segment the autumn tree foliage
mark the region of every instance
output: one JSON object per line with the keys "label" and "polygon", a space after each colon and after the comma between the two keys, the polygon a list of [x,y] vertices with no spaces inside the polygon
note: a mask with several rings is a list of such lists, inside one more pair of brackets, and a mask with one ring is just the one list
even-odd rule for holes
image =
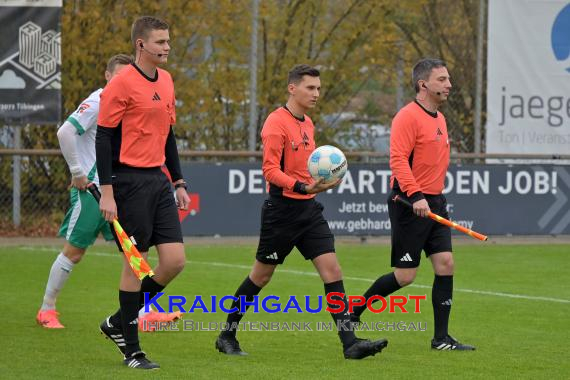
{"label": "autumn tree foliage", "polygon": [[[446,112],[455,140],[467,135],[466,143],[457,144],[458,149],[463,151],[472,149],[471,140],[473,105],[476,9],[477,1],[425,0],[412,1],[376,0],[265,0],[260,2],[259,16],[257,92],[258,106],[257,131],[270,111],[286,101],[286,78],[288,70],[296,63],[307,63],[319,67],[322,74],[321,100],[311,116],[317,124],[319,142],[335,142],[337,134],[350,133],[350,125],[335,122],[342,112],[351,111],[364,120],[373,114],[375,120],[387,125],[395,112],[395,87],[405,86],[406,101],[413,98],[409,72],[414,62],[424,56],[437,56],[449,61],[456,91]],[[64,2],[62,26],[63,46],[63,89],[64,113],[69,114],[90,91],[104,85],[103,74],[106,60],[113,54],[134,52],[129,39],[132,20],[141,15],[153,15],[165,19],[171,26],[172,51],[167,68],[174,76],[178,101],[176,133],[182,149],[225,150],[247,150],[247,126],[249,118],[249,60],[252,0],[190,1],[186,0],[150,1],[71,0]],[[404,83],[396,81],[396,68],[403,64]]]}

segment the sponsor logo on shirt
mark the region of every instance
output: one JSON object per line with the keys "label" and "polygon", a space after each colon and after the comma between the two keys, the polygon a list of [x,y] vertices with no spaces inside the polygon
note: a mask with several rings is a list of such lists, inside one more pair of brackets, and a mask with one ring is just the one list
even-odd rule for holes
{"label": "sponsor logo on shirt", "polygon": [[90,105],[85,103],[82,103],[78,108],[76,112],[79,114],[81,114],[90,107]]}

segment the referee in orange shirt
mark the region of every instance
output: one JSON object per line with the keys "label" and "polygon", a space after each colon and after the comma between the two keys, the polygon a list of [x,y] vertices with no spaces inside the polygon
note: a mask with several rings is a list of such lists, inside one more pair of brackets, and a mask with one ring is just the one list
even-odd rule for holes
{"label": "referee in orange shirt", "polygon": [[[288,87],[289,97],[287,103],[270,114],[262,127],[263,157],[262,169],[269,188],[269,198],[264,201],[261,211],[261,231],[255,263],[250,273],[234,293],[238,300],[231,305],[239,311],[228,315],[227,322],[229,328],[220,334],[215,345],[220,352],[231,355],[247,355],[241,349],[237,340],[235,328],[242,318],[239,297],[243,295],[249,303],[269,282],[278,264],[282,264],[295,246],[306,260],[311,260],[324,283],[325,293],[345,293],[341,271],[335,252],[334,237],[322,213],[324,207],[314,199],[316,194],[337,186],[340,180],[329,184],[312,181],[306,164],[310,155],[315,148],[314,125],[305,112],[315,107],[321,90],[320,74],[317,69],[306,65],[297,65],[288,74]],[[379,353],[388,344],[385,339],[371,341],[357,338],[351,328],[348,312],[330,313],[338,327],[338,333],[343,346],[343,352],[346,359],[359,359]],[[347,300],[344,296],[344,310],[348,310]]]}
{"label": "referee in orange shirt", "polygon": [[[189,203],[185,182],[182,177],[177,148],[172,126],[176,122],[174,87],[170,74],[156,66],[166,63],[170,49],[168,24],[158,19],[146,16],[136,20],[132,25],[131,39],[136,52],[135,63],[126,68],[107,85],[102,91],[96,141],[97,170],[99,174],[101,189],[100,210],[107,221],[112,221],[117,216],[139,251],[146,257],[150,246],[156,246],[159,262],[153,277],[145,277],[141,283],[124,260],[119,293],[120,310],[101,323],[101,331],[114,342],[124,355],[124,364],[132,368],[143,369],[154,369],[160,367],[148,359],[140,347],[138,337],[138,313],[143,303],[143,293],[148,292],[151,299],[164,288],[184,267],[185,257],[181,227],[179,222],[177,208],[186,209]],[[175,189],[175,202],[169,181],[160,168],[164,163],[168,167]]]}
{"label": "referee in orange shirt", "polygon": [[[391,262],[394,271],[377,279],[364,295],[367,299],[375,295],[386,296],[414,282],[420,261],[422,249],[431,261],[435,274],[432,290],[432,302],[434,314],[434,337],[431,343],[432,348],[438,350],[475,350],[473,346],[460,343],[448,334],[448,324],[452,301],[454,264],[452,254],[451,231],[448,227],[427,218],[429,210],[448,219],[447,203],[443,193],[445,177],[449,164],[450,149],[445,117],[438,109],[447,99],[452,87],[449,74],[444,62],[438,59],[422,59],[413,68],[412,79],[416,94],[416,99],[401,109],[393,119],[390,140],[390,166],[392,170],[391,183],[392,192],[388,201],[392,243]],[[391,200],[397,195],[413,203],[413,210]],[[351,317],[354,322],[360,322],[360,317],[365,307],[356,307]]]}

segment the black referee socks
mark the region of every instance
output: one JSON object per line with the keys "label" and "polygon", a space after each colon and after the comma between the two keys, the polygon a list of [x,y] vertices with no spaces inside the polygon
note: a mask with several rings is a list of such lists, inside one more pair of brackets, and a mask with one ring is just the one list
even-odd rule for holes
{"label": "black referee socks", "polygon": [[[365,293],[364,296],[367,300],[373,296],[377,295],[385,297],[401,288],[396,279],[394,272],[391,272],[378,278],[370,287]],[[356,306],[353,310],[355,315],[360,316],[366,309],[366,304],[361,306]]]}
{"label": "black referee socks", "polygon": [[[344,349],[350,346],[356,341],[356,337],[350,323],[350,315],[348,311],[348,304],[343,283],[343,279],[335,282],[324,284],[325,294],[336,292],[345,294],[343,298],[336,296],[332,297],[335,301],[340,299],[344,304],[344,311],[337,313],[330,313],[338,329],[338,334]],[[331,307],[336,309],[339,306],[328,304]]]}
{"label": "black referee socks", "polygon": [[158,284],[151,276],[147,276],[141,281],[141,286],[139,302],[139,309],[144,306],[144,293],[149,293],[148,298],[149,300],[156,296],[157,293],[163,290],[165,286]]}
{"label": "black referee socks", "polygon": [[[231,308],[237,307],[237,311],[233,313],[228,314],[227,321],[227,328],[222,334],[230,334],[234,336],[236,335],[236,331],[235,327],[241,320],[245,312],[242,315],[240,312],[240,296],[245,296],[247,302],[252,302],[255,295],[259,294],[262,288],[253,283],[248,275],[237,290],[235,294],[237,300],[232,302]],[[246,306],[247,311],[248,306]]]}
{"label": "black referee socks", "polygon": [[[141,289],[139,295],[139,311],[144,305],[144,294],[145,292],[149,293],[149,299],[152,299],[159,292],[163,290],[165,286],[159,284],[149,276],[146,276],[141,283]],[[113,326],[117,327],[122,326],[121,315],[121,309],[119,308],[116,313],[111,316],[109,321]]]}
{"label": "black referee socks", "polygon": [[436,340],[443,340],[448,334],[448,323],[452,304],[453,282],[453,276],[443,276],[435,275],[432,291],[432,302],[434,314],[434,336]]}
{"label": "black referee socks", "polygon": [[138,322],[139,304],[140,292],[130,292],[119,290],[120,311],[123,334],[125,341],[125,355],[127,358],[130,354],[141,350],[138,337]]}

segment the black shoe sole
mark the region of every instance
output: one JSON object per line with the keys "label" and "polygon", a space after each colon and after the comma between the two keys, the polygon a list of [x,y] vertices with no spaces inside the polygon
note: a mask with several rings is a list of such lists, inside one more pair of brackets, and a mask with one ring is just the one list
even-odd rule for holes
{"label": "black shoe sole", "polygon": [[145,368],[139,366],[137,367],[129,367],[127,363],[122,363],[128,368],[140,370],[151,370],[151,371],[155,370],[159,370],[160,368],[161,367]]}
{"label": "black shoe sole", "polygon": [[446,349],[438,349],[437,347],[433,347],[432,345],[431,349],[435,351],[475,351],[476,349],[475,347],[469,348],[464,348]]}

